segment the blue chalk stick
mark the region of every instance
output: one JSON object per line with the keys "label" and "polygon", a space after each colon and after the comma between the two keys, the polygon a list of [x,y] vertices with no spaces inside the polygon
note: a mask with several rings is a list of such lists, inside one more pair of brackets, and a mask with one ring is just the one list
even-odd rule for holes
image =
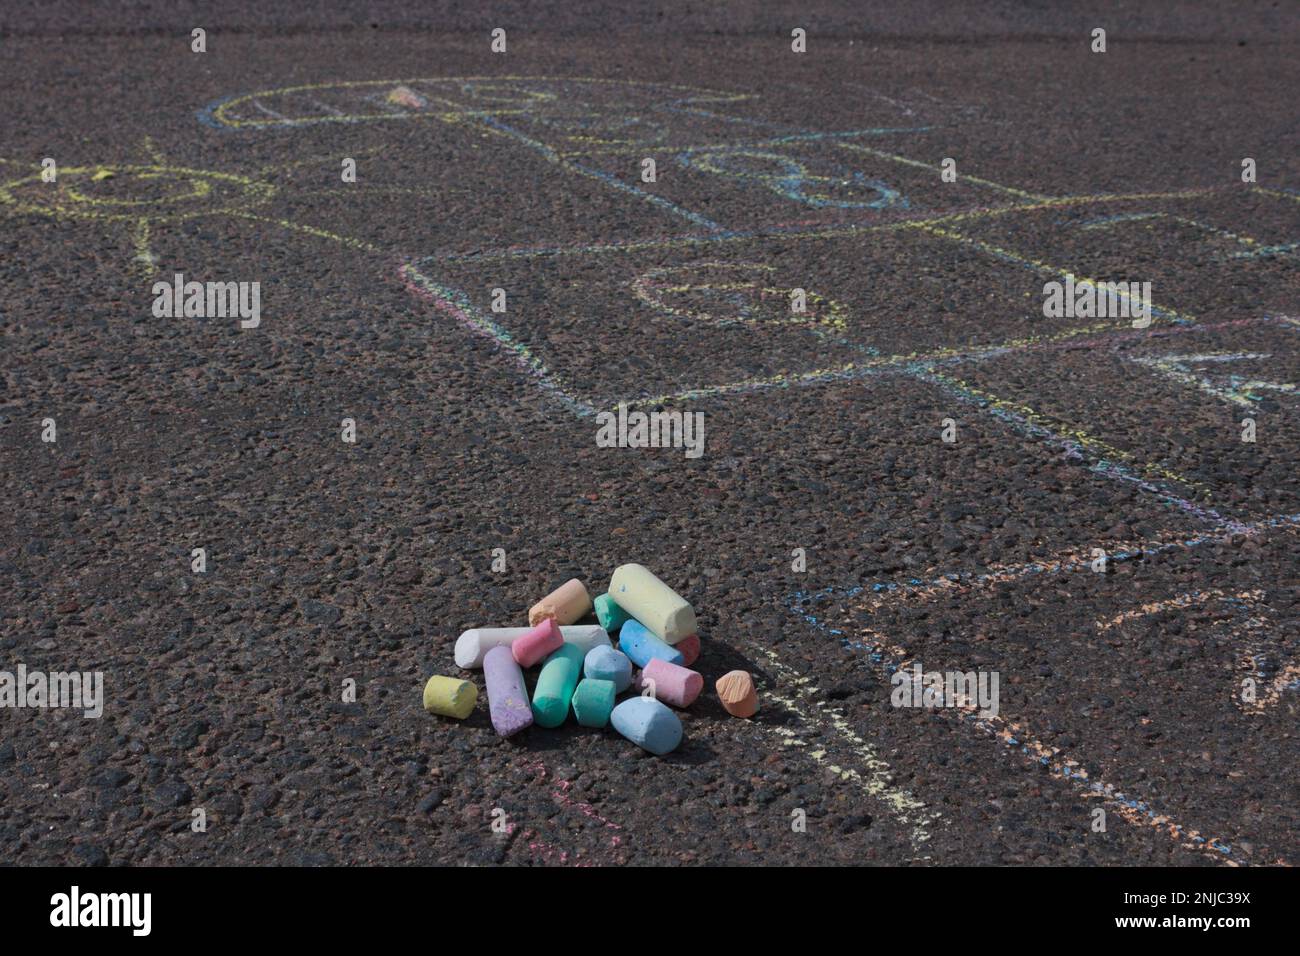
{"label": "blue chalk stick", "polygon": [[623,626],[619,634],[619,650],[638,666],[644,668],[651,659],[657,658],[679,665],[684,665],[684,657],[679,651],[664,642],[635,619],[630,619]]}
{"label": "blue chalk stick", "polygon": [[628,739],[655,755],[663,755],[672,751],[680,744],[683,732],[680,720],[666,705],[652,698],[635,697],[618,704],[612,711],[610,721],[615,730]]}
{"label": "blue chalk stick", "polygon": [[631,685],[633,664],[626,655],[608,645],[601,645],[590,649],[584,660],[584,676],[591,679],[607,680],[614,683],[617,693],[622,693]]}

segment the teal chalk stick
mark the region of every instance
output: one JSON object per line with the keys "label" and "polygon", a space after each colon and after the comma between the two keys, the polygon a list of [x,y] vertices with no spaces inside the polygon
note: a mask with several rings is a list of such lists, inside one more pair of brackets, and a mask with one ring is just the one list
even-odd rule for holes
{"label": "teal chalk stick", "polygon": [[566,643],[549,655],[544,662],[535,688],[531,705],[536,724],[544,728],[555,728],[564,723],[581,673],[584,656],[584,649],[574,644]]}
{"label": "teal chalk stick", "polygon": [[576,719],[581,726],[599,728],[606,726],[614,706],[616,691],[615,684],[609,680],[586,678],[579,682],[573,695],[572,704]]}
{"label": "teal chalk stick", "polygon": [[599,622],[606,632],[612,634],[616,631],[631,617],[622,607],[617,604],[609,594],[605,593],[597,597],[594,602],[595,611]]}

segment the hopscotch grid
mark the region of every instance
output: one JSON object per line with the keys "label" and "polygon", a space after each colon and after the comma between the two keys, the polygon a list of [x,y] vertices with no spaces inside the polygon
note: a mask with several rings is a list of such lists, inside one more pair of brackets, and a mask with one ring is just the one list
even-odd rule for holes
{"label": "hopscotch grid", "polygon": [[[1041,197],[982,179],[982,184],[1021,196],[1025,202],[877,224],[853,224],[779,233],[787,238],[817,238],[833,235],[915,228],[1048,276],[1073,277],[1075,273],[939,226],[1014,212],[1066,207],[1083,203],[1189,198],[1220,193],[1224,188],[1189,189],[1165,193],[1104,194],[1093,196]],[[631,407],[644,407],[766,389],[849,381],[879,373],[884,362],[870,361],[800,373],[786,373],[740,382],[691,388],[657,396],[621,399]],[[627,251],[704,242],[725,242],[764,238],[775,233],[763,229],[745,232],[721,230],[712,236],[679,236],[637,241],[620,246],[616,244],[573,248],[482,250],[466,254],[449,254],[445,259],[485,260],[496,257],[526,258],[532,255],[573,254]],[[1198,318],[1151,303],[1151,316],[1180,324],[1194,324]],[[577,405],[597,406],[601,404],[569,395],[567,403],[571,408]],[[870,149],[884,157],[913,165],[918,161]],[[1076,278],[1076,284],[1085,285],[1098,280]],[[422,263],[440,258],[435,254],[417,261]],[[1076,330],[1064,330],[1062,338],[1077,334]],[[1010,345],[998,345],[991,349],[1009,349]],[[618,402],[607,402],[605,407],[613,407]]]}
{"label": "hopscotch grid", "polygon": [[[1205,195],[1215,190],[1187,190],[1176,193],[1139,195],[1135,196],[1047,197],[968,175],[962,177],[969,183],[1007,193],[1025,201],[1002,209],[981,208],[893,224],[854,224],[808,229],[809,235],[824,235],[833,230],[849,234],[885,228],[918,228],[936,236],[950,239],[996,257],[1048,274],[1065,275],[1069,273],[1033,259],[962,234],[950,227],[956,223],[1035,208],[1066,207],[1084,202],[1119,201],[1125,198],[1150,199]],[[1054,748],[1043,747],[1015,723],[994,724],[986,717],[976,717],[975,725],[1011,746],[1019,746],[1027,754],[1033,755],[1056,774],[1081,786],[1085,797],[1098,797],[1118,810],[1125,819],[1135,823],[1146,822],[1186,845],[1231,857],[1232,848],[1219,840],[1205,838],[1153,810],[1142,801],[1132,799],[1111,785],[1090,780],[1088,774]],[[596,148],[565,151],[527,136],[499,119],[500,111],[461,113],[496,133],[504,133],[540,152],[545,158],[573,172],[598,179],[652,202],[657,198],[616,179],[612,182],[597,171],[572,162],[572,158],[599,152],[621,152],[650,149],[670,152],[673,148],[657,144],[604,144]],[[737,241],[743,237],[739,231],[729,230],[709,220],[697,221],[712,235],[676,237],[670,236],[623,244],[608,243],[583,249],[562,248],[564,252],[621,251],[718,241]],[[835,142],[854,134],[820,134],[804,131],[790,136],[745,143],[688,147],[695,150],[761,148],[799,140],[829,139],[839,147],[929,170],[930,165],[877,150],[859,143]],[[1004,354],[1017,348],[1068,347],[1072,343],[1060,341],[1061,336],[1052,336],[1018,344],[1006,344],[981,349],[949,350],[950,356],[932,356],[947,361],[972,359],[982,355]],[[579,414],[591,410],[566,395],[557,381],[552,381],[544,363],[525,353],[515,352],[521,366],[530,371],[544,389],[551,392]],[[868,748],[861,754],[871,775],[865,779],[855,772],[853,778],[869,790],[883,786],[888,774],[864,740],[853,735],[849,742]],[[905,792],[885,788],[886,800],[895,816],[904,822],[923,813],[924,804]],[[795,377],[781,376],[782,383],[841,380],[865,369],[846,368],[837,370],[824,370]],[[1201,517],[1228,535],[1256,533],[1256,527],[1226,520],[1213,512],[1205,512]],[[1192,482],[1174,473],[1164,473],[1155,466],[1138,466],[1147,480],[1138,482],[1142,487],[1159,492],[1164,490],[1149,479],[1155,477],[1193,486]],[[515,248],[463,256],[484,261],[491,257],[518,257],[553,254],[561,250],[532,250]],[[769,660],[782,677],[794,684],[797,694],[807,686],[808,678],[802,678],[779,662],[773,652],[766,651]],[[1085,435],[1076,437],[1074,449],[1080,452],[1101,452],[1114,456],[1112,447]],[[506,347],[519,348],[508,333],[488,320],[478,323],[478,332],[497,338]],[[1069,330],[1065,338],[1081,335],[1095,337],[1099,334],[1113,341],[1133,340],[1134,336],[1106,329],[1094,329]],[[949,387],[954,383],[933,371],[937,362],[923,368],[914,362],[901,370],[913,376],[924,375]],[[1195,324],[1197,319],[1155,306],[1153,314],[1177,324]],[[745,388],[743,384],[691,390],[681,394],[699,397]],[[777,696],[769,689],[768,693],[802,719],[809,719],[797,701]],[[406,264],[401,275],[409,285],[422,279],[412,262]],[[900,364],[898,356],[879,360],[873,370],[887,370]],[[457,295],[454,290],[440,290],[448,294],[442,304],[463,310],[469,300],[458,303],[449,301]],[[679,110],[713,118],[735,119],[697,108]],[[1061,440],[1040,421],[1034,421],[1032,409],[1027,424],[1047,431],[1050,438]],[[878,638],[875,650],[877,656],[891,649],[884,637],[867,633]],[[1163,329],[1152,329],[1139,340],[1152,340],[1167,332]],[[913,833],[914,846],[929,836],[919,826]],[[422,292],[439,306],[438,293],[426,285]],[[1251,240],[1220,230],[1223,235],[1250,244]],[[694,214],[670,205],[669,210],[691,218]],[[831,725],[842,734],[848,723],[842,726],[832,719]],[[749,230],[749,236],[762,236],[764,229]],[[1137,548],[1137,553],[1153,550],[1152,545]],[[1113,560],[1122,561],[1128,556],[1120,551]],[[464,316],[473,327],[478,316]],[[451,121],[460,117],[443,114],[440,118]],[[427,262],[438,259],[436,254],[418,261]],[[963,720],[972,717],[968,709],[964,709]],[[1155,545],[1155,551],[1176,545]],[[812,704],[819,709],[824,702],[814,700]],[[1131,481],[1135,476],[1125,474],[1120,476]],[[975,395],[983,402],[989,396]],[[731,102],[749,97],[732,97]],[[966,388],[965,383],[957,382],[957,387]],[[824,750],[815,754],[820,760]],[[1189,546],[1194,542],[1184,542],[1182,546]]]}
{"label": "hopscotch grid", "polygon": [[[621,401],[632,407],[643,407],[772,387],[842,381],[877,373],[882,367],[903,365],[908,361],[899,357],[893,360],[872,358],[835,369],[820,369],[802,373],[784,373],[739,383],[705,386],[654,396],[630,397],[604,403],[566,393],[566,407],[613,407]],[[868,231],[918,229],[941,239],[968,246],[982,253],[1043,274],[1063,278],[1074,275],[1069,270],[1021,255],[945,229],[938,229],[935,223],[950,222],[959,217],[970,217],[970,213],[941,215],[864,227]],[[1160,318],[1172,323],[1191,324],[1198,322],[1196,318],[1151,303],[1152,320]],[[1025,204],[987,211],[993,213],[1061,205],[1061,199],[1047,203]],[[483,328],[497,325],[471,306],[472,325]],[[412,263],[407,266],[407,278],[415,276],[417,282],[429,285],[435,284]],[[557,377],[538,359],[542,380],[554,382]],[[910,362],[922,362],[931,357],[944,358],[942,349],[928,355],[913,357]],[[1000,354],[1013,347],[1008,342],[985,347]],[[1068,329],[1056,334],[1062,338],[1080,334],[1078,330]],[[725,232],[716,237],[720,242],[738,238]],[[969,347],[963,351],[970,357],[980,351],[980,347]],[[808,238],[809,234],[784,233],[787,238]],[[647,240],[646,245],[662,245],[665,240]],[[1079,279],[1080,284],[1096,280]],[[564,391],[547,387],[553,393]],[[457,294],[469,304],[462,292]],[[824,234],[824,229],[812,234]],[[426,256],[420,263],[430,261]]]}
{"label": "hopscotch grid", "polygon": [[[803,232],[788,233],[771,226],[743,233],[727,229],[688,210],[677,211],[714,233],[702,236],[666,236],[616,248],[616,244],[570,250],[576,253],[596,251],[629,251],[635,248],[659,247],[700,242],[725,242],[770,236],[817,237],[836,234],[851,235],[881,230],[917,229],[1050,274],[1068,274],[1058,269],[944,227],[957,223],[1030,210],[1066,207],[1083,203],[1158,200],[1208,195],[1223,192],[1218,188],[1126,195],[1046,197],[963,174],[964,180],[1013,195],[1026,201],[1002,207],[980,207],[898,222],[823,226],[811,225]],[[306,125],[317,122],[352,122],[429,117],[447,123],[470,121],[476,126],[515,139],[572,172],[598,179],[622,191],[629,191],[654,204],[658,198],[611,176],[568,161],[568,155],[541,141],[532,138],[500,120],[501,116],[530,115],[528,109],[506,108],[491,110],[453,108],[448,111],[424,113],[390,113],[367,116],[346,115],[313,98],[318,108],[324,108],[330,116],[292,119],[262,103],[259,97],[288,92],[354,85],[382,86],[404,81],[364,81],[356,84],[320,84],[223,98],[199,113],[203,122],[223,128],[259,130],[271,127]],[[880,359],[876,365],[854,364],[843,368],[781,376],[763,383],[774,387],[815,382],[851,380],[855,375],[890,371],[917,374],[908,364],[967,361],[984,356],[1029,348],[1077,347],[1082,338],[1073,343],[1061,340],[1081,336],[1133,339],[1127,332],[1093,328],[1069,330],[1062,334],[996,345],[940,350],[925,356],[897,356]],[[1126,819],[1146,819],[1172,835],[1231,856],[1231,848],[1220,841],[1204,839],[1150,810],[1144,803],[1131,801],[1113,787],[1090,780],[1086,796],[1101,796],[1126,808]],[[269,224],[336,242],[370,253],[387,254],[372,244],[323,229],[250,213],[244,205],[233,209],[206,210],[192,215],[225,214]],[[848,728],[836,725],[837,716],[821,700],[811,700],[815,712],[830,719],[830,726],[853,746],[866,748],[857,754],[869,772],[865,777],[855,772],[852,778],[868,787],[885,783],[877,754]],[[527,356],[516,352],[522,367],[536,378],[538,385],[581,417],[595,412],[591,406],[565,392],[563,380],[552,377],[541,360],[529,361]],[[923,803],[903,790],[886,790],[884,800],[903,821],[918,821],[912,837],[919,844],[918,833],[928,838],[921,826],[932,818],[926,816]],[[405,262],[400,274],[412,292],[439,305],[439,296],[446,292],[451,309],[461,308],[469,301],[455,302],[456,292],[434,285],[432,289],[420,286],[422,278],[414,268],[414,263],[434,260],[437,255]],[[1282,516],[1249,525],[1228,521],[1211,513],[1206,516],[1222,535],[1256,534],[1269,527],[1284,527],[1290,531],[1300,516]],[[732,383],[721,386],[689,390],[652,401],[665,401],[684,396],[700,398],[746,390],[755,383]],[[266,121],[242,121],[228,126],[221,115],[242,101],[273,119]],[[175,220],[184,216],[136,217],[138,225],[134,238],[138,256],[148,249],[150,221]],[[725,94],[700,90],[678,102],[735,102],[754,98],[747,94]],[[517,347],[509,332],[489,321],[474,329],[474,316],[468,316],[470,327],[508,347]],[[840,142],[835,145],[922,168],[933,169],[932,165],[875,150],[861,144]],[[765,141],[774,144],[808,138],[829,138],[865,135],[874,131],[850,131],[842,133],[816,133],[806,131]],[[993,731],[1009,745],[1024,746],[1018,738],[1026,736],[1015,724],[1009,724]],[[798,695],[808,679],[800,677],[768,653],[775,669],[794,684]],[[1159,313],[1153,312],[1180,324],[1191,325],[1198,320],[1166,309]],[[1184,330],[1166,327],[1151,329],[1139,338],[1146,340]],[[177,172],[249,182],[239,177],[178,168]],[[1300,201],[1298,196],[1256,187],[1254,192]],[[542,78],[482,77],[473,79],[493,83]],[[1078,778],[1067,772],[1072,761],[1063,761],[1061,773],[1069,779],[1089,780],[1085,771]],[[705,110],[682,108],[681,112],[731,119]],[[1161,544],[1154,553],[1168,548],[1192,546],[1192,542]],[[1041,762],[1053,761],[1060,752],[1053,749],[1046,756],[1040,755]],[[506,249],[506,255],[555,254],[551,252],[525,253]],[[150,155],[161,167],[160,156],[149,142]],[[34,165],[10,160],[0,160],[30,169]],[[1116,561],[1128,560],[1122,551],[1110,559]],[[988,722],[980,718],[975,725],[989,730]],[[890,648],[882,635],[878,650]],[[639,84],[646,87],[669,88],[663,84]],[[731,143],[726,148],[745,148],[743,144]],[[1262,317],[1256,321],[1274,321],[1277,317]],[[922,128],[885,131],[912,132]],[[576,152],[589,154],[599,150],[585,150]],[[1283,321],[1296,322],[1290,317],[1280,317]],[[706,149],[711,147],[693,146],[689,149]],[[754,121],[752,125],[773,125]],[[121,166],[117,169],[143,168]],[[445,81],[453,78],[431,78]],[[653,400],[643,399],[639,405]]]}
{"label": "hopscotch grid", "polygon": [[911,377],[935,386],[963,403],[973,405],[1022,433],[1063,449],[1069,458],[1090,463],[1089,470],[1104,477],[1132,484],[1137,489],[1154,495],[1163,503],[1171,505],[1211,526],[1244,527],[1241,523],[1221,515],[1213,509],[1198,505],[1169,488],[1166,483],[1183,484],[1209,498],[1211,492],[1203,483],[1187,478],[1160,466],[1138,462],[1133,455],[1099,439],[1080,428],[1053,420],[1022,403],[1009,401],[957,379],[937,373],[924,365],[909,370]]}
{"label": "hopscotch grid", "polygon": [[[874,668],[886,679],[912,665],[915,657],[876,629],[858,624],[844,625],[859,632],[860,640],[849,639],[842,627],[836,627],[817,617],[816,602],[839,601],[846,612],[851,608],[870,613],[901,598],[909,603],[925,602],[947,594],[971,593],[1031,576],[1090,571],[1091,558],[1068,549],[1052,559],[1019,565],[992,567],[982,573],[959,572],[940,575],[927,583],[916,578],[902,586],[893,581],[846,588],[831,587],[812,592],[796,592],[785,599],[787,608],[815,630],[838,640],[848,650],[865,651]],[[1134,794],[1133,788],[1104,782],[1061,748],[1042,742],[1024,723],[982,713],[968,701],[955,701],[955,708],[939,708],[940,715],[955,711],[960,722],[998,740],[1070,784],[1085,799],[1099,799],[1134,826],[1149,826],[1188,849],[1203,852],[1229,867],[1242,865],[1230,841],[1208,836],[1177,821]],[[1138,542],[1110,544],[1107,549],[1111,561],[1119,564],[1173,551],[1229,542],[1237,536],[1258,537],[1274,530],[1293,535],[1300,529],[1300,514],[1278,515],[1236,528],[1220,528],[1189,538],[1167,532]],[[1300,682],[1300,669],[1293,665],[1281,674],[1278,681]],[[1291,865],[1287,860],[1280,858],[1268,862],[1278,865]]]}

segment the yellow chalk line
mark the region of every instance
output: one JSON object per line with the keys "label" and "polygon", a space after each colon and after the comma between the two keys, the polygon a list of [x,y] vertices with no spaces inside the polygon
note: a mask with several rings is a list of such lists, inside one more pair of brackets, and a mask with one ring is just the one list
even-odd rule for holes
{"label": "yellow chalk line", "polygon": [[149,219],[139,219],[133,233],[134,260],[138,269],[147,278],[154,276],[157,258],[150,245],[151,233]]}
{"label": "yellow chalk line", "polygon": [[[1043,274],[1065,276],[1074,274],[1065,269],[948,229],[937,228],[942,224],[1011,213],[1090,203],[1186,198],[1220,191],[1215,189],[1197,189],[1165,193],[1103,194],[1095,196],[1061,197],[1040,202],[866,226],[831,227],[798,234],[799,239],[841,236],[855,233],[912,229],[929,233],[938,237],[972,246],[992,257],[1006,259],[1030,267]],[[795,374],[786,373],[715,386],[708,386],[636,400],[632,405],[643,406],[702,396],[722,395],[768,387],[781,387],[824,379],[828,380],[876,367],[895,365],[908,360],[938,360],[959,355],[973,356],[1025,344],[1054,341],[1116,327],[1112,324],[1065,330],[1058,334],[984,346],[942,349],[912,356],[883,357]],[[1150,302],[1152,309],[1188,323],[1198,323],[1196,317]],[[635,245],[641,248],[678,244],[681,240],[650,240]],[[718,237],[717,242],[753,241],[761,236]],[[1075,276],[1076,285],[1095,284],[1098,280]],[[1158,316],[1152,315],[1152,326],[1156,325]]]}
{"label": "yellow chalk line", "polygon": [[1253,186],[1251,191],[1260,193],[1278,198],[1287,199],[1294,202],[1300,202],[1300,195],[1269,189],[1265,187]]}
{"label": "yellow chalk line", "polygon": [[[886,160],[932,171],[937,174],[940,170],[934,164],[919,161],[856,143],[841,141],[835,144],[847,150],[864,153]],[[1053,200],[1055,197],[1032,193],[966,174],[959,174],[958,181],[966,181],[1009,194],[1037,202]]]}
{"label": "yellow chalk line", "polygon": [[1169,609],[1190,607],[1227,596],[1238,600],[1260,600],[1264,592],[1258,588],[1230,594],[1218,588],[1202,591],[1193,591],[1168,599],[1142,605],[1137,608],[1126,611],[1108,620],[1099,619],[1096,623],[1097,631],[1104,631],[1137,618],[1145,617]]}
{"label": "yellow chalk line", "polygon": [[[773,671],[792,686],[797,697],[806,699],[816,711],[816,717],[809,714],[797,700],[779,694],[769,687],[763,689],[764,696],[780,704],[805,721],[831,730],[846,743],[849,751],[866,771],[865,775],[854,768],[844,768],[828,761],[824,750],[810,750],[809,755],[844,780],[854,782],[875,801],[884,805],[898,821],[910,827],[913,845],[919,847],[931,838],[927,828],[939,818],[938,814],[931,812],[925,803],[907,790],[896,786],[892,781],[893,769],[868,742],[855,732],[840,710],[827,702],[811,696],[813,678],[802,675],[782,662],[771,648],[759,648]],[[807,743],[786,728],[774,728],[788,739],[788,745],[803,747]]]}
{"label": "yellow chalk line", "polygon": [[1016,212],[1030,212],[1097,203],[1151,201],[1196,198],[1223,192],[1223,188],[1211,187],[1166,192],[1116,193],[1055,197],[1036,202],[1016,204],[938,216],[929,222],[958,222],[970,219],[981,219]]}
{"label": "yellow chalk line", "polygon": [[[1095,286],[1104,281],[1076,275],[1071,271],[1020,254],[1008,249],[949,230],[930,225],[915,224],[914,228],[944,238],[974,246],[987,254],[999,258],[1006,258],[1031,267],[1041,273],[1064,276],[1074,276],[1076,286]],[[1158,311],[1167,315],[1191,323],[1197,323],[1197,318],[1152,302],[1147,304],[1153,312]],[[1132,297],[1118,289],[1116,294],[1127,301],[1132,301]]]}
{"label": "yellow chalk line", "polygon": [[354,248],[373,253],[384,254],[385,250],[366,241],[334,233],[324,229],[292,222],[288,220],[259,216],[245,212],[230,212],[232,216],[253,221],[277,225],[283,228],[326,239]]}
{"label": "yellow chalk line", "polygon": [[150,136],[147,135],[142,138],[142,147],[148,159],[157,165],[163,165],[167,162],[165,155]]}
{"label": "yellow chalk line", "polygon": [[1049,335],[1037,335],[985,345],[975,345],[964,347],[943,347],[933,351],[875,357],[834,367],[822,368],[800,373],[783,373],[773,376],[751,379],[714,386],[704,386],[679,392],[630,401],[628,407],[641,407],[673,401],[750,391],[761,388],[794,386],[822,379],[828,380],[851,375],[877,368],[883,369],[901,365],[935,362],[957,357],[978,358],[987,354],[1062,341],[1073,337],[1115,330],[1115,326],[1109,322],[1069,329]]}
{"label": "yellow chalk line", "polygon": [[1211,496],[1210,489],[1202,483],[1160,466],[1139,461],[1134,455],[1112,445],[1069,423],[1042,413],[1025,404],[999,397],[964,381],[934,372],[934,377],[957,387],[985,401],[993,407],[1011,411],[1033,424],[1069,438],[1101,459],[1115,459],[1122,460],[1144,477],[1153,480],[1158,478],[1176,482],[1204,493],[1207,497]]}

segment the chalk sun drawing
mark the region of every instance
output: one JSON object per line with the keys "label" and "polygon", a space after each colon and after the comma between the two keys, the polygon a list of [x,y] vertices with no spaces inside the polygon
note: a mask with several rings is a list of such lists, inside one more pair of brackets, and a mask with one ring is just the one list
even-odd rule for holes
{"label": "chalk sun drawing", "polygon": [[122,227],[130,234],[132,267],[139,273],[151,277],[160,263],[152,242],[163,228],[200,217],[231,217],[269,224],[364,251],[381,252],[374,244],[325,229],[284,219],[259,215],[256,210],[277,196],[279,189],[265,177],[300,164],[296,162],[268,166],[256,176],[171,165],[149,137],[141,144],[149,163],[106,163],[58,168],[55,182],[45,183],[36,165],[7,160],[0,161],[37,170],[30,174],[0,183],[0,215],[22,216],[35,215],[61,221],[108,222]]}

